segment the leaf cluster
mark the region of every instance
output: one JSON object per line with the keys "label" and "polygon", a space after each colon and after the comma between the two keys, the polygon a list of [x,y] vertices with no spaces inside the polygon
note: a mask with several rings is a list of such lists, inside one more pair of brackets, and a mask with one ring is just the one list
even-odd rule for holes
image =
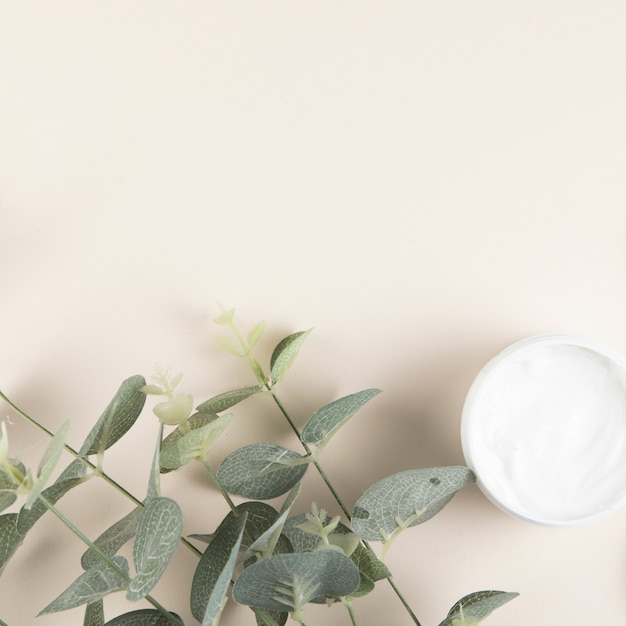
{"label": "leaf cluster", "polygon": [[[257,383],[222,392],[198,404],[193,415],[171,418],[175,402],[189,403],[191,396],[173,393],[182,376],[170,380],[161,375],[158,385],[147,385],[142,375],[125,380],[77,452],[65,445],[69,424],[65,424],[50,442],[19,511],[0,515],[0,571],[5,567],[32,527],[50,509],[87,545],[81,560],[83,572],[39,613],[46,614],[85,605],[84,626],[183,624],[179,616],[160,605],[150,594],[167,569],[175,552],[182,544],[199,556],[188,598],[192,615],[203,626],[217,626],[228,601],[250,606],[257,626],[283,626],[289,617],[303,625],[307,603],[342,604],[356,625],[353,602],[374,590],[378,582],[392,579],[384,560],[388,548],[404,530],[425,523],[442,510],[459,490],[475,481],[471,470],[462,466],[408,469],[380,480],[366,489],[350,510],[340,499],[322,469],[319,457],[339,429],[380,393],[380,389],[365,389],[334,400],[314,412],[299,430],[281,405],[275,393],[311,331],[292,333],[278,343],[270,356],[268,374],[252,355],[252,348],[260,341],[266,324],[256,324],[244,338],[234,324],[234,310],[223,310],[216,321],[232,331],[218,342],[228,352],[248,360]],[[170,404],[156,405],[155,412],[161,423],[145,498],[91,542],[55,506],[62,496],[91,477],[107,477],[103,469],[104,452],[131,429],[144,408],[147,393],[168,394]],[[214,471],[208,460],[212,444],[233,422],[233,413],[226,413],[245,400],[264,394],[272,397],[295,432],[299,451],[271,442],[258,442],[231,451]],[[202,463],[223,495],[228,511],[217,528],[183,538],[183,513],[174,498],[161,495],[161,477],[192,462]],[[467,626],[477,623],[518,594],[483,590],[466,596],[454,605],[439,626]],[[311,502],[309,512],[292,514],[292,508],[300,496],[302,480],[311,467],[320,472],[336,499],[339,514],[332,516]],[[14,460],[0,474],[0,505],[11,506],[30,473]],[[135,610],[105,621],[104,599],[113,592],[124,592],[130,603],[146,599],[153,607]],[[49,488],[45,486],[65,448],[76,457]],[[118,551],[132,541],[132,564]],[[176,425],[170,433],[164,433],[164,424]],[[369,542],[381,543],[381,550],[375,551]],[[277,507],[266,501],[283,498]],[[235,505],[232,496],[246,500]]]}

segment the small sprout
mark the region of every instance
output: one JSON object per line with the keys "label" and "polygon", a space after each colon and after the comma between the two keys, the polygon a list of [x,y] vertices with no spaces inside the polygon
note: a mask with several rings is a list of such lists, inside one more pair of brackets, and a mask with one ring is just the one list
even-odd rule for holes
{"label": "small sprout", "polygon": [[167,397],[167,400],[156,405],[153,409],[153,411],[160,421],[168,425],[178,425],[186,421],[193,409],[193,396],[189,394],[179,393],[174,393],[182,378],[182,372],[172,377],[169,370],[164,370],[158,369],[153,379],[156,384],[147,385],[142,388],[143,393],[154,395],[163,395]]}

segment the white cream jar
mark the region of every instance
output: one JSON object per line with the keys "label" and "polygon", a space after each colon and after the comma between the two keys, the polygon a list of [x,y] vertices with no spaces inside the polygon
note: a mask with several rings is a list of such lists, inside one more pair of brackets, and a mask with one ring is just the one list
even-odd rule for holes
{"label": "white cream jar", "polygon": [[589,522],[607,515],[626,503],[626,361],[619,354],[588,339],[571,335],[542,335],[525,339],[510,346],[489,362],[480,372],[467,395],[461,421],[462,446],[467,465],[475,471],[479,487],[491,501],[505,511],[519,518],[550,526],[570,526]]}

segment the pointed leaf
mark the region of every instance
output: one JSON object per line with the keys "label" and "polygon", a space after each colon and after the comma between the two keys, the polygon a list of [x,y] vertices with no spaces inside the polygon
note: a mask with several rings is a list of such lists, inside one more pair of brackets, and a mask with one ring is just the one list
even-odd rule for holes
{"label": "pointed leaf", "polygon": [[146,596],[158,581],[164,572],[178,545],[181,536],[183,524],[182,513],[179,506],[174,500],[164,497],[153,497],[148,500],[140,519],[133,548],[133,557],[137,574],[130,584],[126,595],[128,600],[134,601]]}
{"label": "pointed leaf", "polygon": [[359,573],[353,562],[343,554],[333,549],[323,549],[303,554],[284,554],[272,556],[257,562],[246,569],[239,575],[233,588],[233,599],[239,603],[271,611],[287,611],[299,613],[307,602],[320,597],[336,598],[348,595],[359,586]]}
{"label": "pointed leaf", "polygon": [[[195,430],[211,422],[216,420],[219,416],[213,413],[203,411],[192,414],[186,422],[187,429],[185,429],[184,425],[180,425],[174,430],[161,442],[160,451],[171,445],[177,440],[181,438],[191,430]],[[162,474],[167,473],[174,470],[164,468],[161,464],[160,471]]]}
{"label": "pointed leaf", "polygon": [[271,555],[276,545],[281,534],[282,529],[287,518],[288,511],[284,511],[273,525],[254,541],[247,549],[243,558],[246,560],[258,554],[265,556]]}
{"label": "pointed leaf", "polygon": [[312,330],[307,330],[294,333],[281,340],[277,345],[272,354],[270,362],[270,381],[274,384],[281,380],[294,361],[301,347]]}
{"label": "pointed leaf", "polygon": [[[59,596],[38,614],[42,615],[62,611],[86,604],[92,603],[104,597],[112,592],[124,589],[127,583],[129,569],[127,561],[123,557],[117,556],[111,559],[117,567],[113,568],[109,564],[102,561],[81,575]],[[117,569],[124,571],[126,575],[125,577]]]}
{"label": "pointed leaf", "polygon": [[221,311],[220,315],[216,317],[213,321],[217,324],[222,325],[229,325],[232,323],[236,310],[233,308],[226,310],[220,307]]}
{"label": "pointed leaf", "polygon": [[260,321],[251,329],[247,336],[248,345],[250,349],[254,347],[258,342],[263,334],[266,325],[266,321]]}
{"label": "pointed leaf", "polygon": [[12,490],[4,489],[0,489],[0,513],[6,509],[10,506],[16,501],[17,497],[16,493]]}
{"label": "pointed leaf", "polygon": [[176,438],[166,438],[161,448],[160,459],[161,468],[167,470],[177,469],[190,462],[204,456],[208,448],[226,427],[232,418],[232,414],[225,414]]}
{"label": "pointed leaf", "polygon": [[417,525],[429,520],[447,504],[458,490],[474,481],[474,474],[469,468],[458,466],[454,467],[431,468],[410,470],[391,475],[372,485],[359,499],[354,507],[352,515],[352,529],[364,539],[371,541],[382,541],[403,528]]}
{"label": "pointed leaf", "polygon": [[17,524],[18,514],[14,513],[0,515],[0,572],[1,574],[10,559],[22,543],[25,536],[18,531]]}
{"label": "pointed leaf", "polygon": [[218,395],[204,402],[197,407],[198,411],[204,412],[219,413],[227,409],[252,396],[259,394],[263,389],[258,385],[254,385],[226,392]]}
{"label": "pointed leaf", "polygon": [[118,391],[101,416],[88,436],[80,450],[80,456],[86,456],[101,453],[120,439],[133,425],[143,409],[146,400],[146,396],[142,389],[146,384],[145,378],[137,374],[123,381]]}
{"label": "pointed leaf", "polygon": [[154,609],[141,609],[124,614],[113,619],[106,623],[105,626],[172,626],[176,624],[183,626],[181,618],[176,613],[170,613],[170,618],[167,617],[158,610]]}
{"label": "pointed leaf", "polygon": [[507,592],[492,590],[471,593],[460,600],[452,607],[447,617],[439,626],[454,626],[455,620],[460,620],[462,607],[464,618],[474,620],[478,622],[486,618],[491,612],[518,596],[519,594],[515,592]]}
{"label": "pointed leaf", "polygon": [[63,451],[69,427],[69,423],[67,420],[61,427],[51,440],[43,456],[38,469],[37,479],[30,491],[24,506],[27,510],[31,508],[36,499],[42,491],[47,481],[54,469]]}
{"label": "pointed leaf", "polygon": [[309,444],[320,445],[326,441],[366,403],[375,396],[380,393],[380,389],[369,389],[343,397],[326,405],[314,413],[307,422],[302,431],[302,440]]}
{"label": "pointed leaf", "polygon": [[228,492],[242,496],[262,500],[274,498],[287,492],[302,479],[309,465],[305,464],[291,466],[284,463],[305,458],[279,445],[267,443],[258,443],[243,447],[233,452],[226,457],[218,469],[217,476],[220,483]]}
{"label": "pointed leaf", "polygon": [[192,614],[199,621],[203,622],[212,595],[218,584],[222,584],[220,577],[225,569],[229,567],[234,546],[239,544],[244,531],[248,515],[244,512],[243,514],[228,516],[219,527],[213,540],[208,546],[200,560],[196,569],[192,583],[190,601]]}
{"label": "pointed leaf", "polygon": [[228,534],[228,541],[225,541],[223,546],[224,550],[230,548],[227,560],[217,578],[214,584],[210,594],[202,621],[202,626],[217,626],[223,608],[226,600],[226,594],[228,590],[237,560],[246,524],[247,516],[245,513],[239,516],[232,529]]}
{"label": "pointed leaf", "polygon": [[[135,536],[139,522],[143,512],[143,507],[138,506],[128,514],[118,521],[105,531],[93,542],[96,547],[107,556],[113,556],[124,545]],[[85,570],[94,566],[102,558],[90,548],[82,555],[81,564]]]}
{"label": "pointed leaf", "polygon": [[104,612],[102,599],[101,599],[87,605],[83,622],[83,626],[104,626]]}

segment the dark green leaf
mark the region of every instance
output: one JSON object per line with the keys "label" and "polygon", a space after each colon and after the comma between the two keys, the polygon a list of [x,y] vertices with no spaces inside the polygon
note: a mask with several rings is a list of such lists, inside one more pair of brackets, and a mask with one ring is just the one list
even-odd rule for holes
{"label": "dark green leaf", "polygon": [[403,529],[420,524],[430,519],[448,503],[457,491],[475,480],[473,472],[464,466],[446,467],[409,470],[389,476],[371,486],[359,499],[354,507],[352,515],[352,528],[363,539],[371,541],[388,541]]}
{"label": "dark green leaf", "polygon": [[288,618],[288,612],[283,612],[267,611],[256,608],[252,610],[255,614],[257,626],[284,626]]}
{"label": "dark green leaf", "polygon": [[[228,532],[228,541],[223,544],[225,549],[230,548],[229,556],[225,564],[219,573],[210,593],[202,622],[202,626],[217,626],[226,598],[227,593],[238,557],[241,544],[246,524],[246,514],[242,514],[236,521],[232,530]],[[240,532],[235,536],[237,530]]]}
{"label": "dark green leaf", "polygon": [[324,443],[368,401],[380,393],[380,389],[369,389],[343,397],[328,404],[316,411],[307,422],[302,431],[301,435],[304,442],[315,445],[320,445]]}
{"label": "dark green leaf", "polygon": [[520,594],[513,592],[507,592],[492,590],[475,592],[465,596],[452,607],[447,617],[439,626],[454,626],[455,620],[460,620],[462,611],[464,618],[477,621],[481,621],[496,609],[518,596]]}
{"label": "dark green leaf", "polygon": [[312,330],[307,330],[294,333],[284,338],[278,343],[271,356],[270,365],[270,379],[273,385],[281,380],[294,361],[302,345]]}
{"label": "dark green leaf", "polygon": [[214,539],[208,546],[200,560],[196,569],[192,583],[190,602],[192,614],[199,622],[203,621],[211,596],[219,581],[222,573],[229,565],[232,557],[233,547],[241,541],[247,518],[246,512],[237,516],[227,517],[219,527]]}
{"label": "dark green leaf", "polygon": [[[129,569],[127,561],[122,557],[116,556],[111,558],[117,567],[113,568],[107,563],[101,561],[76,579],[66,590],[40,612],[39,615],[62,611],[86,604],[92,603],[104,597],[112,592],[124,589],[127,583]],[[124,577],[118,570],[124,571]]]}
{"label": "dark green leaf", "polygon": [[133,550],[133,558],[137,574],[130,583],[127,593],[128,600],[135,601],[146,596],[158,581],[164,572],[178,545],[181,536],[183,524],[182,513],[179,506],[174,500],[164,497],[152,497],[147,501],[138,525]]}
{"label": "dark green leaf", "polygon": [[257,562],[246,569],[239,575],[233,588],[233,597],[236,602],[254,607],[272,611],[286,611],[293,612],[295,617],[300,615],[305,603],[320,597],[336,598],[348,595],[357,589],[359,582],[359,573],[354,563],[342,553],[333,549],[323,549],[303,554],[284,554],[272,556]]}
{"label": "dark green leaf", "polygon": [[16,501],[17,497],[16,493],[12,490],[4,489],[0,489],[0,512],[4,511],[4,510],[10,506]]}
{"label": "dark green leaf", "polygon": [[254,385],[226,392],[213,397],[198,406],[197,410],[202,412],[219,413],[231,407],[248,398],[260,393],[263,389],[258,385]]}
{"label": "dark green leaf", "polygon": [[[105,531],[93,542],[96,547],[107,556],[113,556],[125,544],[135,536],[140,519],[143,512],[143,507],[138,506],[128,514],[118,521]],[[102,558],[90,548],[83,555],[81,559],[81,566],[86,570],[95,565]]]}
{"label": "dark green leaf", "polygon": [[146,400],[146,396],[142,389],[146,384],[145,377],[136,375],[124,380],[118,391],[101,416],[88,436],[80,450],[80,456],[86,456],[101,453],[120,439],[133,425],[143,409]]}
{"label": "dark green leaf", "polygon": [[302,479],[308,467],[307,463],[301,463],[304,457],[279,445],[267,443],[259,443],[243,447],[233,452],[226,457],[218,469],[217,476],[220,483],[225,489],[231,493],[249,498],[264,500],[279,496],[287,492]]}

